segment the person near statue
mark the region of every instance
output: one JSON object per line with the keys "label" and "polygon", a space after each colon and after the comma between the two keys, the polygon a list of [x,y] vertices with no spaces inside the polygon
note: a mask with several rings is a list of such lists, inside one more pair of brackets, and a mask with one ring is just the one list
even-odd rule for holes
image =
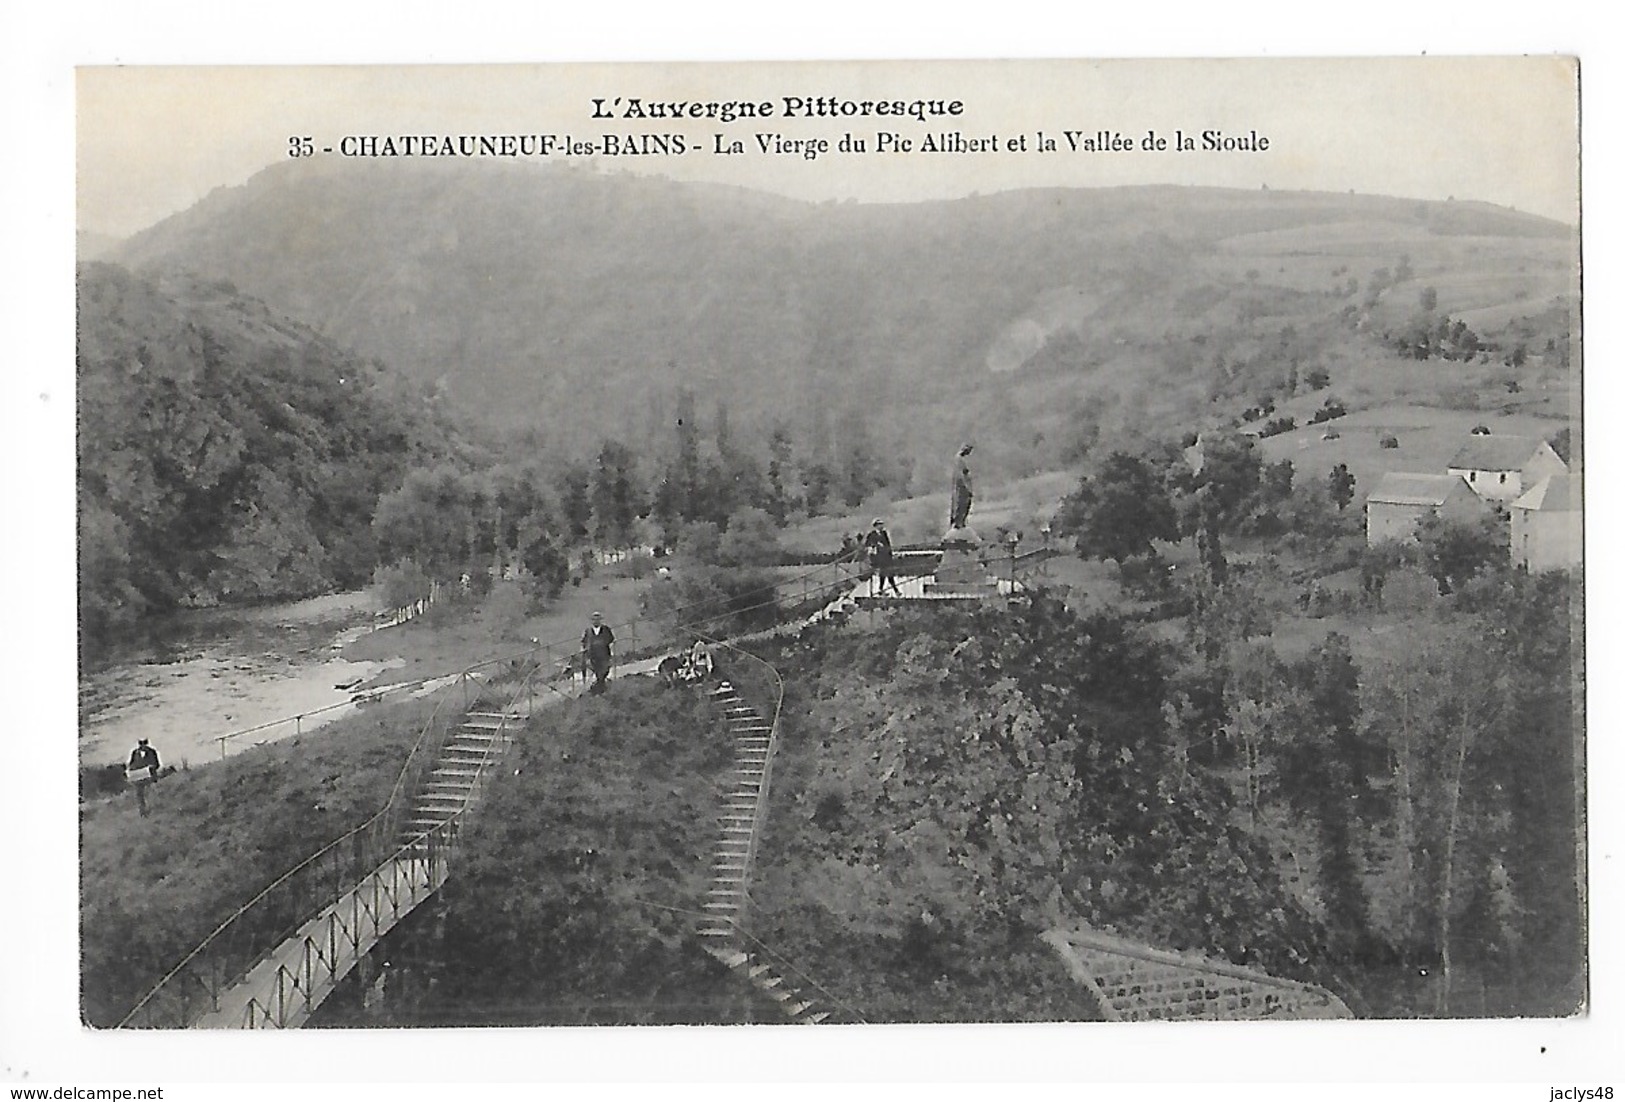
{"label": "person near statue", "polygon": [[587,666],[593,674],[593,681],[587,691],[591,694],[601,694],[606,691],[606,685],[612,663],[614,636],[612,629],[603,623],[602,612],[594,611],[591,617],[591,624],[584,632],[581,643]]}
{"label": "person near statue", "polygon": [[966,442],[959,450],[954,462],[951,487],[949,527],[950,531],[967,527],[973,496],[973,487],[969,461],[974,445]]}
{"label": "person near statue", "polygon": [[888,585],[893,595],[902,596],[893,572],[893,551],[890,537],[883,520],[876,517],[869,533],[865,536],[863,544],[871,574],[873,595],[879,596]]}

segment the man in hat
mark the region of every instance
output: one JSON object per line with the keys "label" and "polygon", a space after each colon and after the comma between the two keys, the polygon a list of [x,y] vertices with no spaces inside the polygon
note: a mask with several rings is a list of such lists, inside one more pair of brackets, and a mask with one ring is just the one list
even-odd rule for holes
{"label": "man in hat", "polygon": [[595,677],[587,692],[601,695],[606,689],[606,684],[612,662],[613,632],[603,621],[601,612],[594,611],[591,616],[591,624],[584,633],[582,639],[582,650],[587,664]]}
{"label": "man in hat", "polygon": [[969,457],[975,445],[968,443],[963,444],[956,457],[952,475],[949,529],[954,530],[966,527],[973,497],[971,472],[969,466]]}
{"label": "man in hat", "polygon": [[[160,768],[159,755],[146,738],[141,738],[131,754],[126,770],[126,778],[136,789],[138,807],[140,815],[144,818],[148,813],[146,794],[146,787],[157,779]],[[138,776],[143,770],[148,774],[144,777]]]}
{"label": "man in hat", "polygon": [[864,540],[864,547],[870,564],[874,595],[879,595],[888,584],[893,594],[900,596],[900,591],[892,572],[892,545],[883,520],[877,517]]}

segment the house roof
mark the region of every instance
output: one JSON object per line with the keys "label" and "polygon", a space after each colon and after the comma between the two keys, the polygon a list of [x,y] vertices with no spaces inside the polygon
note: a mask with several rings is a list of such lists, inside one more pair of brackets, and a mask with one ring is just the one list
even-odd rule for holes
{"label": "house roof", "polygon": [[1368,496],[1367,501],[1386,504],[1440,506],[1458,488],[1467,488],[1465,481],[1457,474],[1442,475],[1390,472],[1384,474],[1378,485]]}
{"label": "house roof", "polygon": [[1581,507],[1581,477],[1570,474],[1558,474],[1549,476],[1524,493],[1511,503],[1513,507],[1550,512],[1578,511]]}
{"label": "house roof", "polygon": [[1536,453],[1545,441],[1530,437],[1483,435],[1471,437],[1456,453],[1447,466],[1453,469],[1497,471],[1520,471]]}

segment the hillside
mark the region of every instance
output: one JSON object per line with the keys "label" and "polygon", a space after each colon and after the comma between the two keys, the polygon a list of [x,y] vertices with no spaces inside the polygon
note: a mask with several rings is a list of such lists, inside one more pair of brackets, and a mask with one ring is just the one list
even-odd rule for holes
{"label": "hillside", "polygon": [[1163,187],[1021,191],[909,205],[812,204],[731,188],[559,167],[355,164],[276,166],[129,240],[116,255],[131,266],[221,276],[336,341],[450,393],[493,424],[530,431],[531,442],[579,455],[605,435],[640,441],[670,429],[678,389],[697,391],[701,415],[726,402],[736,427],[763,433],[772,418],[792,422],[801,445],[840,450],[842,416],[861,415],[871,433],[933,472],[958,436],[977,436],[985,462],[1015,475],[1065,461],[1100,424],[1130,430],[1231,414],[1262,388],[1281,386],[1292,368],[1326,367],[1339,385],[1392,356],[1379,330],[1405,322],[1424,286],[1436,287],[1439,310],[1485,317],[1488,337],[1519,320],[1556,309],[1530,347],[1567,333],[1577,296],[1576,238],[1567,226],[1487,205],[1349,195]]}
{"label": "hillside", "polygon": [[365,583],[376,561],[370,524],[379,494],[398,486],[407,467],[455,448],[453,432],[419,387],[359,358],[222,282],[136,275],[111,264],[88,264],[78,274],[78,463],[81,641],[86,654],[96,654],[147,613],[182,606],[296,597]]}

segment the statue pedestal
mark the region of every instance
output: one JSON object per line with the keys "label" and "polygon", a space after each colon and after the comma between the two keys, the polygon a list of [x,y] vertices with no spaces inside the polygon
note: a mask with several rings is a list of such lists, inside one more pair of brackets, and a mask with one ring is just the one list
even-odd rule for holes
{"label": "statue pedestal", "polygon": [[972,527],[949,529],[942,539],[942,560],[932,579],[924,587],[927,595],[977,597],[997,595],[997,584],[984,557],[980,538]]}

